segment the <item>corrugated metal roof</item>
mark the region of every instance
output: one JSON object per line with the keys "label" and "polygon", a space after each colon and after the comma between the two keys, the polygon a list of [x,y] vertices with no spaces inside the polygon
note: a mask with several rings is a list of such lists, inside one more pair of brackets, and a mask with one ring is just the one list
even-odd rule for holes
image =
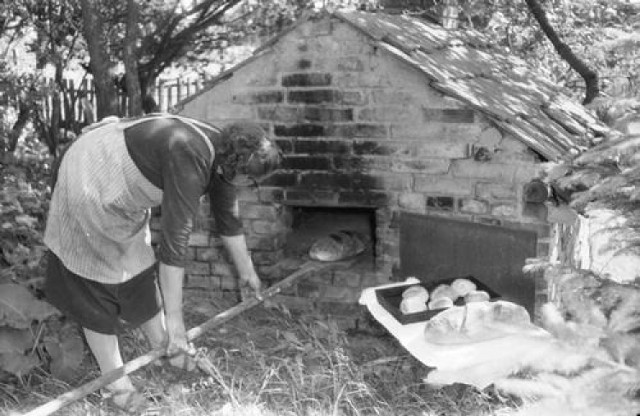
{"label": "corrugated metal roof", "polygon": [[568,158],[593,145],[594,138],[606,135],[610,130],[583,106],[572,101],[561,89],[517,57],[493,47],[484,35],[475,31],[449,30],[430,22],[406,15],[350,11],[337,11],[334,15],[370,36],[387,50],[423,71],[428,79],[430,86],[446,95],[456,98],[484,114],[513,135],[550,160],[558,160]]}

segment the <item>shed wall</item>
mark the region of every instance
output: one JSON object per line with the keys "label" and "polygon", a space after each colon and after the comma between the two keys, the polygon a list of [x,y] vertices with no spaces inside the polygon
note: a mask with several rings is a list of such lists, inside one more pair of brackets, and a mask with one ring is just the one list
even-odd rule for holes
{"label": "shed wall", "polygon": [[[498,129],[480,113],[430,88],[428,78],[420,71],[377,46],[374,40],[337,19],[326,17],[304,23],[279,39],[254,59],[237,68],[206,91],[184,103],[180,113],[218,124],[241,120],[259,121],[277,141],[286,156],[282,168],[263,181],[259,193],[248,191],[241,193],[240,211],[245,223],[249,245],[261,276],[275,280],[286,274],[281,250],[290,228],[290,207],[303,205],[322,206],[360,206],[376,208],[376,236],[381,243],[376,246],[377,269],[362,278],[359,286],[367,287],[400,277],[398,216],[400,212],[436,215],[497,225],[515,226],[535,231],[538,236],[539,253],[545,254],[548,238],[545,209],[532,209],[524,203],[523,188],[539,171],[538,157],[523,144]],[[203,208],[202,228],[194,234],[193,265],[188,271],[190,284],[232,290],[235,286],[232,269],[220,264],[219,242],[205,229],[207,208]],[[354,302],[361,288],[349,287],[342,291],[332,290],[336,301]]]}

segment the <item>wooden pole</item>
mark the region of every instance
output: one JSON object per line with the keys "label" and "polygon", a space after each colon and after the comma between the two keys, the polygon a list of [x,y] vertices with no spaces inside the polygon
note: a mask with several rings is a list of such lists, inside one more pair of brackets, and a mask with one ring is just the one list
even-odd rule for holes
{"label": "wooden pole", "polygon": [[[67,405],[86,396],[91,393],[151,363],[164,355],[164,348],[157,348],[124,364],[123,366],[102,375],[96,379],[59,396],[55,399],[22,415],[24,416],[47,416]],[[301,277],[309,273],[322,270],[332,266],[343,266],[349,263],[322,263],[314,261],[307,261],[296,271],[277,283],[262,292],[260,298],[254,297],[247,299],[225,311],[218,314],[202,324],[187,331],[187,337],[190,342],[197,338],[210,329],[219,326],[247,310],[256,306],[268,298],[272,297],[288,287]]]}

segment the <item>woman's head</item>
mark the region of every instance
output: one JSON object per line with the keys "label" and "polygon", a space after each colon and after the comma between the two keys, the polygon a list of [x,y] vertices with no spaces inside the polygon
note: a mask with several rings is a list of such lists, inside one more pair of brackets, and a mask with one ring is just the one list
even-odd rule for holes
{"label": "woman's head", "polygon": [[225,180],[232,182],[241,181],[244,177],[253,180],[266,174],[277,168],[281,160],[281,153],[277,146],[268,138],[264,130],[258,124],[246,122],[229,124],[221,130],[221,148],[216,148],[216,162]]}

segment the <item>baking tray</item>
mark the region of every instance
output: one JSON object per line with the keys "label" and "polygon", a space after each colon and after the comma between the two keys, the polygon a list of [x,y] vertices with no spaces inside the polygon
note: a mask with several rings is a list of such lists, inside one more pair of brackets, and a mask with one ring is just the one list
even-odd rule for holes
{"label": "baking tray", "polygon": [[[460,277],[448,278],[430,282],[414,283],[386,288],[376,289],[377,302],[384,307],[388,312],[392,314],[397,321],[404,325],[423,321],[427,321],[439,313],[448,308],[435,309],[409,314],[403,314],[399,308],[404,290],[410,286],[419,285],[425,287],[430,293],[436,287],[441,284],[445,284],[450,285],[452,282]],[[478,290],[485,290],[489,295],[491,301],[500,298],[499,294],[473,276],[465,276],[461,278],[467,279],[475,284]],[[459,306],[464,304],[463,299],[458,299],[454,304]]]}

